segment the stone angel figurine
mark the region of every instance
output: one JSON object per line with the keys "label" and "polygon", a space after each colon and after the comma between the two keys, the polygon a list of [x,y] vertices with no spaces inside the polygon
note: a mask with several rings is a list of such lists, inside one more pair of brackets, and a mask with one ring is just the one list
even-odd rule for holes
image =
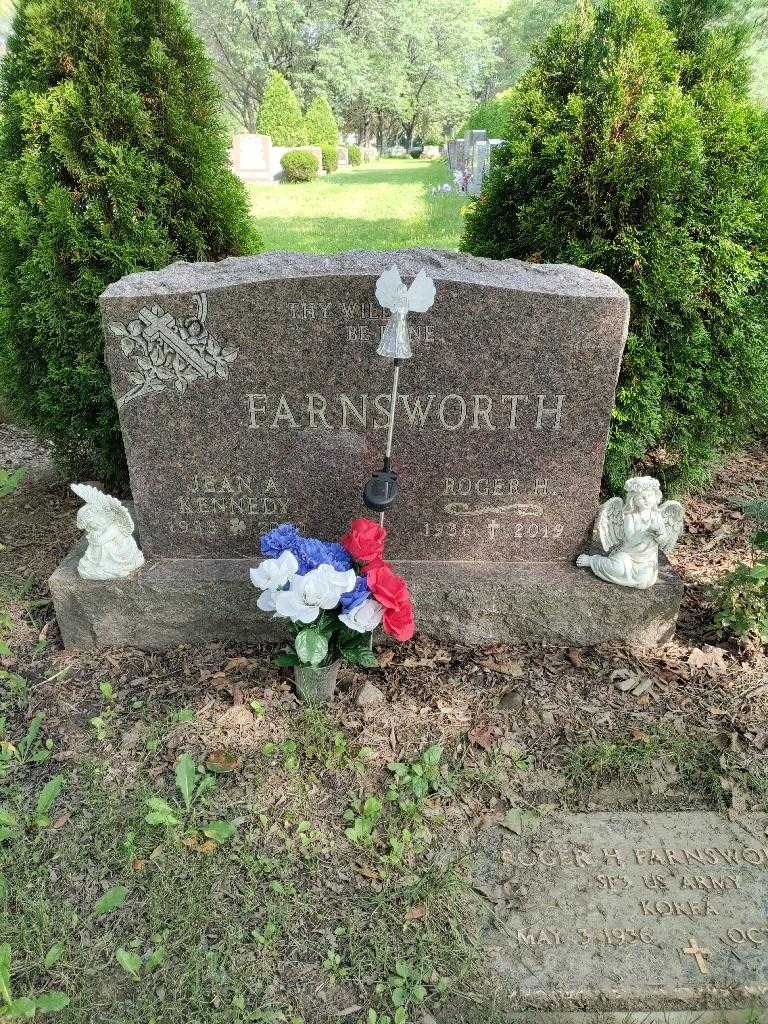
{"label": "stone angel figurine", "polygon": [[134,524],[131,515],[121,502],[90,485],[73,483],[70,489],[86,503],[78,512],[76,521],[77,527],[85,532],[89,544],[78,564],[79,575],[85,579],[102,580],[125,578],[144,564],[144,557],[133,536]]}
{"label": "stone angel figurine", "polygon": [[651,588],[658,580],[658,551],[660,547],[667,556],[671,553],[678,541],[684,527],[684,511],[681,503],[673,500],[662,502],[663,498],[659,482],[654,477],[633,477],[625,483],[626,499],[614,497],[605,502],[599,510],[596,526],[601,545],[608,554],[600,555],[583,554],[578,556],[576,565],[590,568],[595,575],[604,580],[621,586],[643,589]]}
{"label": "stone angel figurine", "polygon": [[403,281],[398,267],[394,265],[381,274],[376,283],[376,299],[382,307],[391,311],[392,315],[382,333],[381,341],[377,351],[378,355],[399,360],[409,359],[412,355],[407,320],[407,312],[426,312],[433,305],[436,293],[434,282],[422,269],[408,288]]}

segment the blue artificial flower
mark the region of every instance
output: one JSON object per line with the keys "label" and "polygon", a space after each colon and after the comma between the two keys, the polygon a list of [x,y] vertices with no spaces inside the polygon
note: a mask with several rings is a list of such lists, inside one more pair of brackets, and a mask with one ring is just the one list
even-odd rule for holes
{"label": "blue artificial flower", "polygon": [[341,595],[340,602],[344,612],[348,612],[370,597],[370,591],[365,576],[358,576],[353,590]]}
{"label": "blue artificial flower", "polygon": [[266,533],[261,539],[261,553],[266,557],[277,558],[286,550],[290,550],[298,557],[298,549],[301,539],[295,526],[290,523],[283,523]]}
{"label": "blue artificial flower", "polygon": [[297,546],[294,551],[299,563],[298,575],[303,575],[320,565],[325,563],[330,564],[331,555],[326,544],[316,538],[299,538]]}
{"label": "blue artificial flower", "polygon": [[345,572],[353,567],[352,558],[343,546],[343,545],[337,542],[329,542],[325,544],[327,551],[327,557],[326,561],[334,567],[338,571]]}

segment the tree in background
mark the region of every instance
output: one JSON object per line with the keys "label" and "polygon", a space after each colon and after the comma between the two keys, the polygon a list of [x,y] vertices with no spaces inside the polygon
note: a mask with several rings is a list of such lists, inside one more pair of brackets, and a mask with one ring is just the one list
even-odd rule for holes
{"label": "tree in background", "polygon": [[306,141],[303,116],[299,102],[289,83],[279,71],[273,71],[267,80],[258,110],[257,127],[258,132],[270,136],[274,145],[281,147],[303,145]]}
{"label": "tree in background", "polygon": [[462,0],[355,0],[269,0],[189,0],[193,14],[218,64],[230,110],[249,130],[261,125],[258,105],[273,70],[280,71],[303,102],[322,91],[341,122],[359,132],[362,142],[377,136],[381,144],[402,134],[406,139],[436,128],[441,136],[446,126],[455,127],[465,119],[485,87],[497,47],[485,29],[489,21]]}
{"label": "tree in background", "polygon": [[669,0],[668,18],[680,33],[680,44],[657,10],[647,0],[606,0],[597,8],[587,4],[556,27],[538,51],[535,62],[513,91],[508,145],[502,148],[467,224],[463,248],[478,255],[572,263],[609,274],[630,293],[632,316],[606,465],[607,483],[617,490],[637,461],[666,480],[692,482],[703,476],[717,453],[768,421],[768,361],[765,357],[768,317],[768,115],[748,101],[744,55],[748,34],[710,23],[702,0],[679,23],[674,16],[685,0]]}
{"label": "tree in background", "polygon": [[129,272],[161,268],[176,259],[211,260],[258,250],[245,189],[228,168],[228,139],[217,117],[217,99],[209,62],[177,0],[20,0],[0,81],[0,222],[0,390],[13,413],[51,443],[62,467],[81,478],[95,477],[113,485],[124,480],[124,458],[116,411],[103,358],[102,332],[97,300],[104,287]]}
{"label": "tree in background", "polygon": [[493,31],[499,41],[499,59],[497,67],[496,88],[512,85],[518,80],[531,63],[533,50],[538,43],[544,39],[557,21],[574,9],[577,0],[510,0],[504,10],[493,22]]}
{"label": "tree in background", "polygon": [[434,0],[429,6],[418,0],[409,0],[404,6],[405,17],[400,28],[400,41],[403,58],[403,89],[400,107],[406,149],[410,147],[416,133],[424,134],[432,128],[457,127],[468,113],[471,96],[477,93],[485,79],[491,54],[484,50],[487,38],[481,23],[472,11],[469,17],[465,0]]}
{"label": "tree in background", "polygon": [[327,92],[335,103],[347,84],[353,88],[364,68],[365,57],[361,43],[367,33],[368,8],[373,6],[373,0],[359,0],[352,4],[339,0],[227,0],[188,0],[194,22],[216,60],[230,112],[250,131],[256,131],[259,103],[273,71],[280,71],[305,104],[318,91]]}
{"label": "tree in background", "polygon": [[339,129],[335,116],[327,99],[323,94],[318,94],[308,108],[304,117],[304,134],[306,142],[313,145],[337,146],[339,141]]}

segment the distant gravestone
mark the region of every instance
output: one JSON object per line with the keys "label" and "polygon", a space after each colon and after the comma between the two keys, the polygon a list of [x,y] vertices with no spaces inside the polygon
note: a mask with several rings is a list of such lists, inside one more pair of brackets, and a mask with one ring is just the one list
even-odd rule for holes
{"label": "distant gravestone", "polygon": [[486,964],[500,974],[506,1002],[516,1010],[655,1011],[768,1007],[768,815],[748,816],[735,823],[715,813],[561,815],[536,823],[534,815],[512,811],[502,840],[483,846],[495,854],[479,871],[475,883],[494,905],[484,940]]}
{"label": "distant gravestone", "polygon": [[426,249],[322,256],[283,253],[205,264],[176,264],[161,272],[133,275],[108,288],[102,298],[106,352],[126,448],[138,530],[148,566],[139,576],[149,580],[151,564],[186,558],[213,580],[216,560],[242,560],[242,580],[258,553],[261,533],[290,519],[310,534],[335,538],[361,510],[361,487],[381,461],[388,421],[392,364],[374,355],[388,314],[374,301],[375,279],[394,262],[409,280],[423,267],[434,278],[438,294],[429,314],[410,316],[414,357],[403,367],[395,430],[395,465],[401,476],[402,498],[387,517],[389,558],[401,561],[415,594],[422,628],[471,642],[525,635],[565,635],[575,644],[610,637],[653,643],[670,630],[680,595],[673,585],[631,595],[573,568],[574,557],[587,543],[597,505],[608,427],[627,326],[628,298],[609,278],[572,267],[502,262]]}
{"label": "distant gravestone", "polygon": [[272,142],[269,136],[250,133],[241,133],[234,136],[230,156],[233,170],[242,180],[267,183],[272,182],[271,165]]}
{"label": "distant gravestone", "polygon": [[490,145],[487,139],[482,139],[475,142],[472,152],[471,176],[468,185],[468,191],[472,194],[479,194],[488,171],[490,162]]}
{"label": "distant gravestone", "polygon": [[450,170],[455,173],[456,171],[463,170],[465,165],[464,150],[465,146],[463,138],[449,141],[446,148],[448,164]]}

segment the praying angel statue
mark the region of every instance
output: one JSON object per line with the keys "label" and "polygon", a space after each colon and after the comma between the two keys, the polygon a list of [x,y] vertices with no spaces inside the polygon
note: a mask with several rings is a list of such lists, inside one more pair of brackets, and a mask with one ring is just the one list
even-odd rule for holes
{"label": "praying angel statue", "polygon": [[71,490],[86,503],[78,512],[76,522],[78,528],[85,531],[88,544],[86,551],[78,563],[78,573],[82,578],[94,580],[105,580],[125,578],[144,564],[144,558],[133,536],[134,524],[131,515],[121,502],[90,485],[72,483]]}
{"label": "praying angel statue", "polygon": [[376,283],[376,299],[382,307],[391,311],[392,315],[382,333],[381,342],[377,350],[377,355],[400,360],[411,358],[412,353],[407,322],[407,312],[425,312],[430,309],[434,302],[436,293],[434,281],[421,269],[409,287],[404,284],[398,266],[394,265],[381,274]]}
{"label": "praying angel statue", "polygon": [[614,497],[605,502],[599,510],[596,524],[600,542],[606,554],[602,555],[583,554],[578,556],[576,564],[581,567],[589,567],[596,576],[608,582],[622,586],[643,589],[651,588],[658,581],[658,551],[660,547],[667,556],[674,549],[682,532],[684,523],[684,511],[681,503],[673,500],[662,502],[663,498],[659,482],[654,477],[633,477],[625,483],[626,499]]}

